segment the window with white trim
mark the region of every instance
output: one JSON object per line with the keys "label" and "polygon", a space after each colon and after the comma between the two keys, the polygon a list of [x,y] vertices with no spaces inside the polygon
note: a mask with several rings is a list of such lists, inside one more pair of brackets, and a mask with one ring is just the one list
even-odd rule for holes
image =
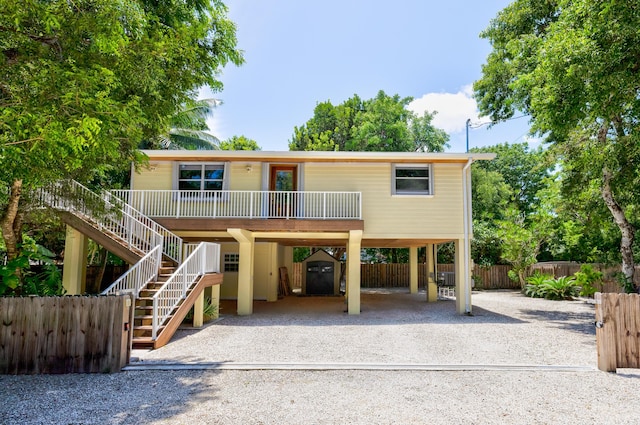
{"label": "window with white trim", "polygon": [[392,195],[433,195],[432,167],[431,164],[396,164],[392,166]]}
{"label": "window with white trim", "polygon": [[238,272],[239,268],[239,254],[237,253],[225,253],[224,256],[224,272]]}
{"label": "window with white trim", "polygon": [[177,190],[196,190],[200,191],[217,190],[223,190],[225,178],[225,167],[223,163],[211,164],[204,164],[184,163],[178,165],[177,186]]}

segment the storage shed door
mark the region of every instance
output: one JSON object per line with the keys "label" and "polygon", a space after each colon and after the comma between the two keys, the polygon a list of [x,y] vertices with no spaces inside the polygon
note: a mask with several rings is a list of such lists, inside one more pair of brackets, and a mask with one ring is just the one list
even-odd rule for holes
{"label": "storage shed door", "polygon": [[307,263],[306,278],[306,293],[309,294],[325,295],[334,293],[334,263],[326,261],[313,261]]}

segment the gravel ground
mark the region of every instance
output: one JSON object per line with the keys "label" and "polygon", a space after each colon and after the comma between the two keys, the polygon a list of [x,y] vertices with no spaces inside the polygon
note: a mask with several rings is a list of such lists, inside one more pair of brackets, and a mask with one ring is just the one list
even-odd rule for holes
{"label": "gravel ground", "polygon": [[[0,376],[0,424],[334,424],[338,423],[357,424],[640,424],[640,370],[619,370],[617,375],[597,371],[593,304],[584,300],[556,302],[525,298],[514,292],[481,292],[473,294],[474,316],[455,315],[453,300],[427,305],[423,295],[371,292],[362,294],[362,315],[346,316],[341,298],[287,298],[276,303],[255,303],[253,316],[239,317],[232,314],[233,305],[223,304],[223,318],[199,331],[181,329],[171,343],[155,352],[136,351],[137,365],[156,366],[168,363],[197,364],[222,361],[232,366],[249,363],[344,364],[390,365],[394,364],[444,366],[476,365],[476,370],[459,371],[381,370],[148,370],[99,375]],[[532,365],[528,370],[490,370],[507,365]],[[568,372],[538,366],[566,365]]]}

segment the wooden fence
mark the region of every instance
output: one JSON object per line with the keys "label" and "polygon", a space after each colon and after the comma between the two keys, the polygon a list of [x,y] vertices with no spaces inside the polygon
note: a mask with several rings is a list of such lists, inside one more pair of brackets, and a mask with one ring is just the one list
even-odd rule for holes
{"label": "wooden fence", "polygon": [[128,329],[133,315],[132,296],[87,296],[0,298],[0,374],[77,373],[102,373],[117,372],[128,363],[130,356],[130,333]]}
{"label": "wooden fence", "polygon": [[[361,288],[396,288],[409,287],[410,275],[410,271],[409,264],[405,263],[397,264],[361,264]],[[473,272],[475,288],[480,289],[520,289],[519,283],[511,281],[508,277],[509,266],[498,265],[486,268],[476,266]],[[291,283],[293,288],[301,288],[301,281],[302,263],[294,263],[293,270],[290,277]],[[418,279],[418,284],[420,288],[424,288],[426,280],[426,264],[419,264],[418,270],[419,274]],[[438,264],[438,272],[454,272],[454,264]]]}
{"label": "wooden fence", "polygon": [[596,309],[596,335],[598,362],[598,368],[603,371],[616,372],[616,368],[640,368],[640,296],[636,294],[595,293]]}

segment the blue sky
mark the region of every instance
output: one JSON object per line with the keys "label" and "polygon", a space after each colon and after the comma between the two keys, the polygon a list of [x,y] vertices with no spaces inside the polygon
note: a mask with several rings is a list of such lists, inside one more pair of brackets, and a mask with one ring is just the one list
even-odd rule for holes
{"label": "blue sky", "polygon": [[[240,67],[227,66],[220,77],[225,89],[213,94],[204,89],[200,97],[215,97],[223,101],[209,121],[211,132],[222,140],[240,134],[255,140],[265,150],[287,150],[295,126],[300,126],[312,117],[315,104],[329,99],[335,106],[357,93],[362,99],[370,99],[381,89],[390,95],[411,96],[416,100],[409,107],[419,113],[423,110],[438,111],[434,123],[450,135],[451,152],[465,152],[465,123],[468,117],[476,124],[483,120],[477,116],[476,102],[471,98],[471,84],[481,76],[481,66],[490,50],[489,42],[479,38],[479,34],[510,0],[450,0],[446,1],[418,0],[398,0],[394,2],[373,0],[331,0],[315,1],[293,0],[226,0],[230,17],[237,25],[238,47],[244,51],[246,63]],[[528,127],[527,118],[523,118],[489,127],[470,128],[469,139],[470,147],[526,141]]]}

